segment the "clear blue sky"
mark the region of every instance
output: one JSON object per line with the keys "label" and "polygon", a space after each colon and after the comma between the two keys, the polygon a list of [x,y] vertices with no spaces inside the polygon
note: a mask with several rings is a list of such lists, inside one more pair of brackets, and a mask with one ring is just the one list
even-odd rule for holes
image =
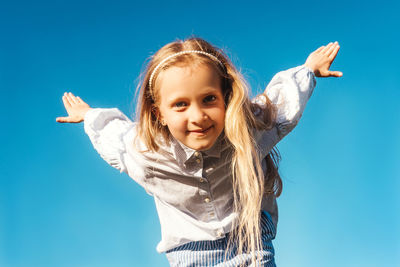
{"label": "clear blue sky", "polygon": [[156,252],[155,248],[160,238],[159,222],[152,198],[130,178],[107,165],[96,153],[83,130],[83,125],[56,124],[55,118],[65,114],[61,99],[64,91],[73,91],[95,107],[117,107],[129,115],[133,115],[136,80],[145,60],[167,42],[195,34],[225,49],[249,80],[254,93],[260,92],[278,71],[303,64],[308,54],[320,46],[336,40],[342,47],[331,69],[344,72],[343,78],[318,79],[315,91],[297,128],[278,145],[282,155],[281,172],[284,183],[283,195],[278,199],[280,214],[277,237],[274,242],[278,267],[400,266],[400,140],[400,111],[400,74],[398,1],[236,1],[70,1],[2,1],[0,7],[0,107],[1,111],[0,196],[0,266],[8,267],[87,266],[91,267],[168,266],[165,256]]}

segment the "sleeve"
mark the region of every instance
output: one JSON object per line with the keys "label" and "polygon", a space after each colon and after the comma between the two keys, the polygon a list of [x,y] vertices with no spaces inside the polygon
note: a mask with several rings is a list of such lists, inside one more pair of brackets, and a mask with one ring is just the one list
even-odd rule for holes
{"label": "sleeve", "polygon": [[123,136],[134,126],[134,123],[120,111],[116,108],[110,109],[103,109],[97,108],[89,110],[85,115],[84,122],[84,129],[91,141],[94,147],[103,159],[113,167],[117,169],[122,173],[127,171],[127,168],[125,160],[125,155],[127,151]]}
{"label": "sleeve", "polygon": [[266,94],[273,104],[275,104],[277,108],[277,117],[276,121],[279,132],[280,138],[282,138],[288,134],[296,126],[302,115],[308,101],[311,96],[316,85],[315,75],[312,70],[304,65],[302,65],[279,73],[275,75],[267,87],[265,91]]}
{"label": "sleeve", "polygon": [[[262,133],[258,133],[256,137],[262,146],[266,146],[268,151],[274,147],[279,141],[295,128],[302,115],[308,101],[311,96],[316,85],[316,81],[314,73],[311,69],[304,65],[303,65],[280,72],[275,75],[265,89],[264,93],[277,109],[276,126],[270,131]],[[266,103],[262,95],[252,101],[262,107]]]}

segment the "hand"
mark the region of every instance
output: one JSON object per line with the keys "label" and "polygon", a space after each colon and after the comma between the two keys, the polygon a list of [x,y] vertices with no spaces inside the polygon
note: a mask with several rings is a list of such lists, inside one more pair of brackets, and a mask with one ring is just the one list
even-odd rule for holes
{"label": "hand", "polygon": [[334,42],[335,43],[330,43],[326,46],[322,46],[310,54],[306,60],[305,65],[312,69],[314,73],[317,77],[340,77],[344,74],[339,71],[330,71],[329,69],[336,56],[338,52],[340,47],[338,43]]}
{"label": "hand", "polygon": [[63,97],[62,98],[65,108],[68,114],[68,117],[60,117],[56,118],[56,121],[62,123],[78,123],[84,120],[84,117],[87,111],[91,109],[89,105],[82,100],[79,96],[75,96],[71,93],[64,93]]}

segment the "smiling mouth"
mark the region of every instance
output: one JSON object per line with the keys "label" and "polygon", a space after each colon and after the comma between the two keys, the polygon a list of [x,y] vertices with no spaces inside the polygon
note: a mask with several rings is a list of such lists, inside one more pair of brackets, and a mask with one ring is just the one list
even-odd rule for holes
{"label": "smiling mouth", "polygon": [[192,133],[202,135],[206,134],[209,130],[213,128],[213,126],[211,126],[203,130],[199,129],[200,130],[192,130],[188,132]]}

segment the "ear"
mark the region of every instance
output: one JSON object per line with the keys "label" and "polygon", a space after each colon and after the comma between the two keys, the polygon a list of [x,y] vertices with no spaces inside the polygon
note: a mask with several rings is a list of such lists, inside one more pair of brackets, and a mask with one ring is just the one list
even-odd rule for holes
{"label": "ear", "polygon": [[152,112],[157,119],[161,124],[161,125],[166,126],[166,123],[158,107],[154,105],[152,107]]}

